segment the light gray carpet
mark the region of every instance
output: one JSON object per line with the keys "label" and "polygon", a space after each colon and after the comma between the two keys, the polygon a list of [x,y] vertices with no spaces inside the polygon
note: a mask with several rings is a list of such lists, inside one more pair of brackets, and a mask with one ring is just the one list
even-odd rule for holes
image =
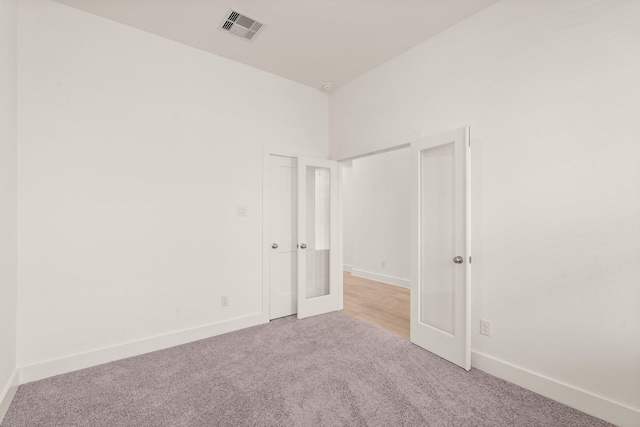
{"label": "light gray carpet", "polygon": [[404,338],[365,323],[340,312],[336,312],[303,320],[290,317],[273,321],[268,324],[27,384],[20,387],[3,423],[2,427],[43,426],[128,426],[475,426],[605,426],[609,424],[477,370],[467,372],[412,344]]}

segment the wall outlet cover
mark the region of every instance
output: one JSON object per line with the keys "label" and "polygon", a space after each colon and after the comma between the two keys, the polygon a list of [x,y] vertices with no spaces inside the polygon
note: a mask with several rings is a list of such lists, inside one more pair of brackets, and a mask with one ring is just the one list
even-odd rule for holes
{"label": "wall outlet cover", "polygon": [[483,319],[480,319],[480,334],[483,335],[487,336],[491,336],[491,322],[487,320]]}

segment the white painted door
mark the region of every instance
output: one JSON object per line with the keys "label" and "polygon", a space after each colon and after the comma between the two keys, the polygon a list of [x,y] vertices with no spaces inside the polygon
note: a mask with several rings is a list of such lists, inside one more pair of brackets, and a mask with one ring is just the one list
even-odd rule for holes
{"label": "white painted door", "polygon": [[270,294],[269,305],[269,318],[273,319],[295,314],[297,310],[297,216],[297,158],[270,155],[269,195],[270,244],[269,287]]}
{"label": "white painted door", "polygon": [[328,312],[339,310],[340,272],[338,244],[338,173],[337,162],[333,161],[298,157],[298,239],[299,243],[298,254],[298,319]]}
{"label": "white painted door", "polygon": [[469,128],[462,128],[445,134],[423,139],[411,144],[412,168],[411,257],[412,261],[411,288],[411,323],[410,336],[412,342],[466,369],[470,370],[470,334],[469,321],[470,301],[469,180]]}

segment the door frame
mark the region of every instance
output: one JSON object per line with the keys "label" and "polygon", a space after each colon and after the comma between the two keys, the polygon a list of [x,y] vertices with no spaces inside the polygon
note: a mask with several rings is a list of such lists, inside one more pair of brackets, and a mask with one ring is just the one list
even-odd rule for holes
{"label": "door frame", "polygon": [[344,203],[343,199],[344,195],[343,187],[344,173],[344,161],[353,160],[393,151],[410,147],[411,143],[419,140],[423,138],[423,131],[416,131],[393,138],[362,146],[354,149],[350,149],[339,151],[337,155],[332,155],[330,159],[338,162],[338,224],[339,264],[341,273],[339,280],[339,308],[341,311],[344,307],[344,288],[343,284],[344,258]]}
{"label": "door frame", "polygon": [[[294,147],[284,147],[264,144],[262,148],[262,306],[261,319],[262,323],[268,323],[270,320],[270,283],[269,279],[270,275],[270,227],[271,225],[269,212],[270,192],[270,159],[272,155],[277,156],[296,158],[302,156],[327,160],[328,156],[317,153],[310,153]],[[342,275],[338,284],[339,295],[343,294],[342,281]],[[342,269],[342,251],[339,255],[340,269]],[[341,211],[339,201],[339,216]],[[341,228],[338,233],[341,234]],[[339,308],[342,309],[342,303]]]}

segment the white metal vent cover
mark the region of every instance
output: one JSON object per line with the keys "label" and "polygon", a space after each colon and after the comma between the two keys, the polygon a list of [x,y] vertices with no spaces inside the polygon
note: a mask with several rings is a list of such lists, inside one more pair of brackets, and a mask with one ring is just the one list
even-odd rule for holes
{"label": "white metal vent cover", "polygon": [[240,12],[230,9],[229,9],[218,28],[221,30],[242,38],[248,41],[253,41],[264,29],[266,25]]}

